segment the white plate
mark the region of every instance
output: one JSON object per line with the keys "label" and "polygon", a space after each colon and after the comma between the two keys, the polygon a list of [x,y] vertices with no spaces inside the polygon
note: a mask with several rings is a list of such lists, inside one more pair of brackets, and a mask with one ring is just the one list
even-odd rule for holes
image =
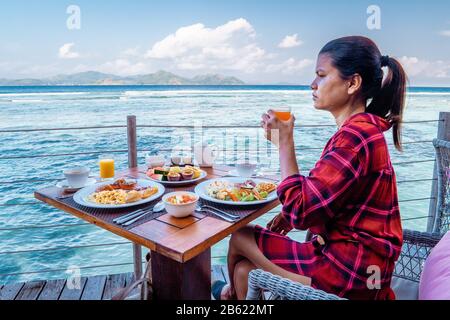
{"label": "white plate", "polygon": [[96,183],[98,181],[94,178],[88,178],[88,179],[83,187],[77,187],[79,188],[72,187],[68,185],[68,181],[66,180],[59,181],[56,185],[56,187],[60,188],[67,192],[73,192],[78,190],[84,187],[92,185]]}
{"label": "white plate", "polygon": [[187,185],[198,181],[201,180],[207,176],[207,174],[203,169],[199,177],[195,179],[188,180],[174,181],[163,181],[152,179],[152,178],[147,176],[147,179],[152,181],[157,182],[166,186],[178,186]]}
{"label": "white plate", "polygon": [[142,187],[158,187],[158,192],[150,197],[134,202],[123,204],[116,205],[108,204],[100,204],[89,201],[88,198],[97,188],[103,185],[109,184],[112,182],[103,182],[83,188],[74,194],[73,198],[75,202],[83,206],[97,208],[121,208],[134,206],[150,202],[158,198],[164,194],[165,190],[164,186],[159,183],[154,182],[143,179],[136,179],[138,185]]}
{"label": "white plate", "polygon": [[[249,179],[247,178],[236,178],[231,177],[227,178],[223,178],[211,179],[203,182],[199,184],[195,187],[195,193],[202,199],[217,203],[231,205],[254,205],[267,203],[277,199],[277,195],[276,190],[272,191],[265,200],[247,201],[242,201],[236,202],[232,201],[220,200],[209,196],[206,190],[209,185],[215,181],[226,181],[232,183],[242,183]],[[263,182],[270,183],[274,183],[274,181],[265,179],[253,178],[251,180],[257,184]]]}

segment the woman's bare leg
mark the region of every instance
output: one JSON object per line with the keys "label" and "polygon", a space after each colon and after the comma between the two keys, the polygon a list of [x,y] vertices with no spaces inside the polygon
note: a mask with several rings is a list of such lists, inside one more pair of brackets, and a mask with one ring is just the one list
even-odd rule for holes
{"label": "woman's bare leg", "polygon": [[[237,289],[236,285],[242,288],[241,284],[237,285],[236,283],[238,279],[235,276],[237,263],[247,259],[255,267],[292,280],[307,285],[311,285],[311,279],[308,277],[290,272],[280,267],[273,263],[263,255],[256,243],[254,233],[254,226],[248,225],[233,233],[232,237],[231,237],[228,254],[228,269],[230,280],[230,285],[224,292],[224,297],[235,298],[237,293]],[[249,267],[248,263],[245,267]]]}
{"label": "woman's bare leg", "polygon": [[248,288],[248,276],[251,271],[257,268],[253,263],[246,259],[244,259],[236,264],[234,272],[234,280],[235,290],[236,296],[238,300],[245,300]]}

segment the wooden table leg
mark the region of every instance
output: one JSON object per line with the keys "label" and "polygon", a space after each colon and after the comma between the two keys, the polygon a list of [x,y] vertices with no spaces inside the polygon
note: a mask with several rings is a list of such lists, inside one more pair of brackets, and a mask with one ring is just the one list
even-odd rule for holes
{"label": "wooden table leg", "polygon": [[185,263],[181,263],[153,251],[151,253],[152,283],[153,281],[154,298],[160,300],[181,300],[185,299],[200,300],[211,300],[211,250],[207,249],[206,251]]}

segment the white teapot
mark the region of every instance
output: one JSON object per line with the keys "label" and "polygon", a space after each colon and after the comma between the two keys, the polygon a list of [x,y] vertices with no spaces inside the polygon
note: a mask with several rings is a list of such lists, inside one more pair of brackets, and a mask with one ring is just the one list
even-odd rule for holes
{"label": "white teapot", "polygon": [[208,144],[208,142],[204,140],[194,145],[194,156],[197,162],[200,167],[212,167],[213,163],[217,156],[217,147],[213,145]]}

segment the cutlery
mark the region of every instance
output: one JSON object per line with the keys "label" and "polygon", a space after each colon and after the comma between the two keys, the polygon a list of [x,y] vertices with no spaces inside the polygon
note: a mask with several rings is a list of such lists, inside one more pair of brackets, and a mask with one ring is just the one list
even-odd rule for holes
{"label": "cutlery", "polygon": [[207,212],[215,215],[229,222],[236,222],[237,220],[237,218],[231,218],[227,216],[221,214],[210,209],[203,208],[203,209],[200,207],[198,207],[194,210],[197,212]]}
{"label": "cutlery", "polygon": [[162,201],[160,201],[150,210],[130,220],[129,220],[119,223],[123,226],[127,226],[132,224],[139,220],[145,216],[150,213],[156,213],[161,211],[165,209],[164,204]]}
{"label": "cutlery", "polygon": [[[145,207],[147,208],[144,208],[138,209],[127,214],[113,219],[113,222],[120,223],[118,222],[123,222],[140,214],[149,210],[152,210],[156,205],[151,208]],[[162,203],[162,201],[160,201],[156,204],[158,204]]]}
{"label": "cutlery", "polygon": [[73,197],[74,194],[72,194],[74,193],[70,194],[58,196],[55,198],[59,200],[68,198]]}
{"label": "cutlery", "polygon": [[142,209],[138,209],[127,214],[113,219],[114,220],[112,221],[117,223],[123,220],[126,220],[133,217],[138,215],[152,208],[140,208]]}
{"label": "cutlery", "polygon": [[209,209],[210,210],[214,210],[222,214],[227,216],[232,219],[238,219],[241,217],[238,215],[232,214],[212,206],[206,204],[198,206],[201,208]]}

